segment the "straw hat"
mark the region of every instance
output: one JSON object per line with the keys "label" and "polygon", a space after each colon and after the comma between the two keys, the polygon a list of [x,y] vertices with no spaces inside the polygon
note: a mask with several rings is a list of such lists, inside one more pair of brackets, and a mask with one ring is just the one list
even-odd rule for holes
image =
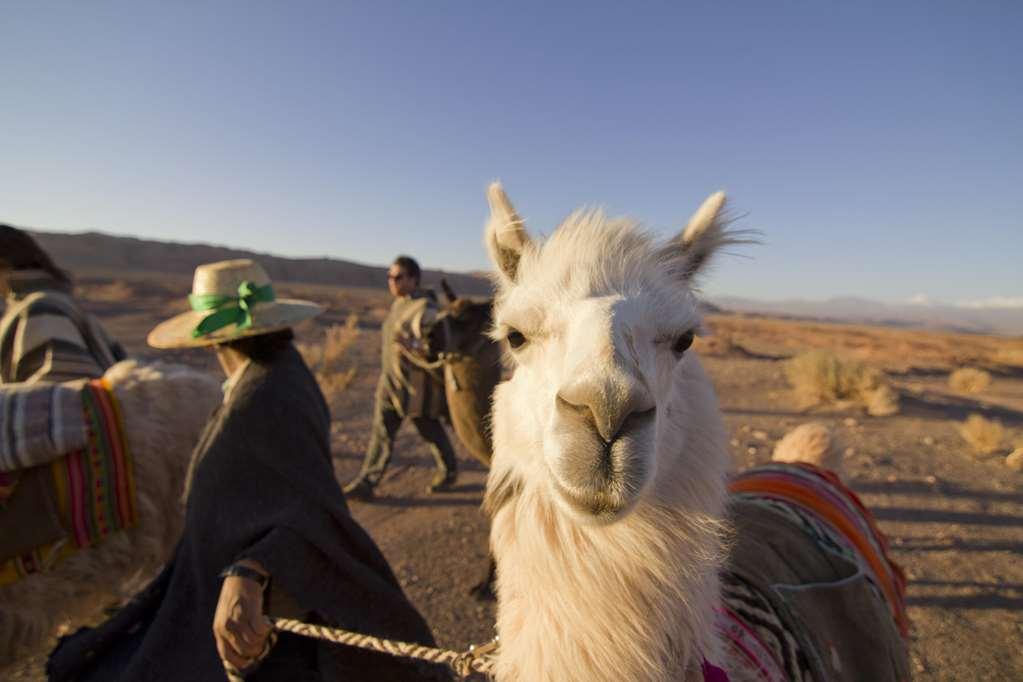
{"label": "straw hat", "polygon": [[147,342],[154,348],[178,348],[207,346],[246,337],[279,331],[316,316],[325,310],[322,306],[308,301],[276,298],[269,277],[261,266],[252,260],[240,259],[201,265],[195,271],[192,294],[188,298],[193,310],[174,317],[156,326],[148,335]]}

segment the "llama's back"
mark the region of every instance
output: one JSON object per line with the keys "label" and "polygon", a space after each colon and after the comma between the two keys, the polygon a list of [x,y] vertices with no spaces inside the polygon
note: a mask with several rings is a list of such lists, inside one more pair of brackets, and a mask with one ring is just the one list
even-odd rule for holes
{"label": "llama's back", "polygon": [[164,562],[181,532],[183,520],[183,488],[192,452],[206,423],[222,398],[220,384],[210,375],[185,366],[165,363],[142,365],[129,361],[113,366],[105,376],[122,407],[126,440],[135,462],[135,473],[139,512],[138,550],[146,565],[158,567]]}
{"label": "llama's back", "polygon": [[722,575],[723,607],[719,622],[736,676],[758,669],[759,679],[899,682],[910,679],[907,642],[908,624],[905,608],[905,579],[900,568],[889,558],[887,541],[869,512],[834,473],[810,464],[776,462],[738,474],[731,482],[730,518],[735,532],[729,563]]}
{"label": "llama's back", "polygon": [[180,532],[183,517],[182,488],[191,453],[205,422],[221,398],[218,383],[207,374],[184,367],[159,363],[147,366],[127,360],[112,367],[104,376],[118,403],[123,420],[124,434],[133,464],[138,522],[134,527],[112,534],[96,545],[73,553],[48,571],[28,575],[17,582],[0,587],[0,602],[5,604],[0,616],[0,670],[49,643],[59,625],[74,625],[128,596],[149,580],[167,559]]}

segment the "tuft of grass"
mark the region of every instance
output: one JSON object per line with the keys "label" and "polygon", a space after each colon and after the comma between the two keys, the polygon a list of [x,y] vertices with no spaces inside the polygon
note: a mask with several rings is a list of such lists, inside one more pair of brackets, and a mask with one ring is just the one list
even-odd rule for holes
{"label": "tuft of grass", "polygon": [[884,383],[874,388],[863,393],[862,398],[868,414],[872,416],[891,416],[897,414],[900,409],[900,397],[897,390],[887,383]]}
{"label": "tuft of grass", "polygon": [[1001,447],[1006,435],[1005,429],[1001,423],[996,420],[989,420],[978,414],[971,414],[964,423],[957,425],[960,434],[972,448],[976,454],[985,455],[993,453]]}
{"label": "tuft of grass", "polygon": [[333,325],[325,330],[323,342],[318,344],[299,344],[298,348],[314,375],[329,406],[333,407],[337,401],[354,379],[358,370],[357,364],[347,361],[346,356],[348,351],[358,338],[360,331],[358,325],[360,316],[351,312],[343,325]]}
{"label": "tuft of grass", "polygon": [[798,426],[787,433],[776,443],[772,456],[772,461],[795,463],[800,462],[809,463],[833,470],[837,470],[841,462],[831,430],[824,424],[820,422],[809,422]]}
{"label": "tuft of grass", "polygon": [[964,393],[970,393],[974,394],[983,392],[991,383],[991,375],[986,371],[974,368],[965,367],[952,372],[949,377],[949,385],[953,390]]}
{"label": "tuft of grass", "polygon": [[137,298],[137,293],[129,283],[119,280],[115,280],[108,283],[95,284],[79,286],[80,292],[83,297],[93,301],[108,303],[122,303],[133,300]]}
{"label": "tuft of grass", "polygon": [[789,382],[802,402],[808,406],[824,403],[841,402],[852,402],[862,405],[872,416],[889,416],[899,412],[899,394],[890,383],[886,374],[880,370],[855,361],[843,359],[827,351],[813,350],[796,356],[785,362],[785,373]]}

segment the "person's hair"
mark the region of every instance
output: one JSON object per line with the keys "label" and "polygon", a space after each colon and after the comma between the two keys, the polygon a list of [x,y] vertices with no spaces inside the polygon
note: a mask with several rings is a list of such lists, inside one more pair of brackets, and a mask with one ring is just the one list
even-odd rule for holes
{"label": "person's hair", "polygon": [[278,331],[246,337],[226,342],[220,345],[230,348],[243,355],[251,361],[261,364],[267,364],[273,361],[277,354],[289,348],[294,338],[291,327]]}
{"label": "person's hair", "polygon": [[10,270],[18,270],[39,269],[46,272],[55,279],[66,284],[72,284],[69,275],[64,271],[56,266],[49,256],[35,241],[27,232],[11,226],[0,224],[0,255],[0,259]]}
{"label": "person's hair", "polygon": [[421,282],[421,272],[420,267],[417,261],[411,257],[406,255],[399,255],[392,264],[400,266],[408,276],[416,280],[417,284]]}

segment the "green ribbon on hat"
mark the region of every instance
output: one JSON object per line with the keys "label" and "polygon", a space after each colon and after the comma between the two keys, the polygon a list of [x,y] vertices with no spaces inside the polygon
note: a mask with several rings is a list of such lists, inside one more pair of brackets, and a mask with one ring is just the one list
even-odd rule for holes
{"label": "green ribbon on hat", "polygon": [[275,295],[271,284],[259,286],[247,280],[238,285],[238,293],[237,297],[217,294],[190,294],[188,299],[193,311],[215,310],[216,311],[202,319],[191,334],[194,339],[203,336],[235,323],[239,332],[253,325],[252,308],[257,303],[275,301]]}

